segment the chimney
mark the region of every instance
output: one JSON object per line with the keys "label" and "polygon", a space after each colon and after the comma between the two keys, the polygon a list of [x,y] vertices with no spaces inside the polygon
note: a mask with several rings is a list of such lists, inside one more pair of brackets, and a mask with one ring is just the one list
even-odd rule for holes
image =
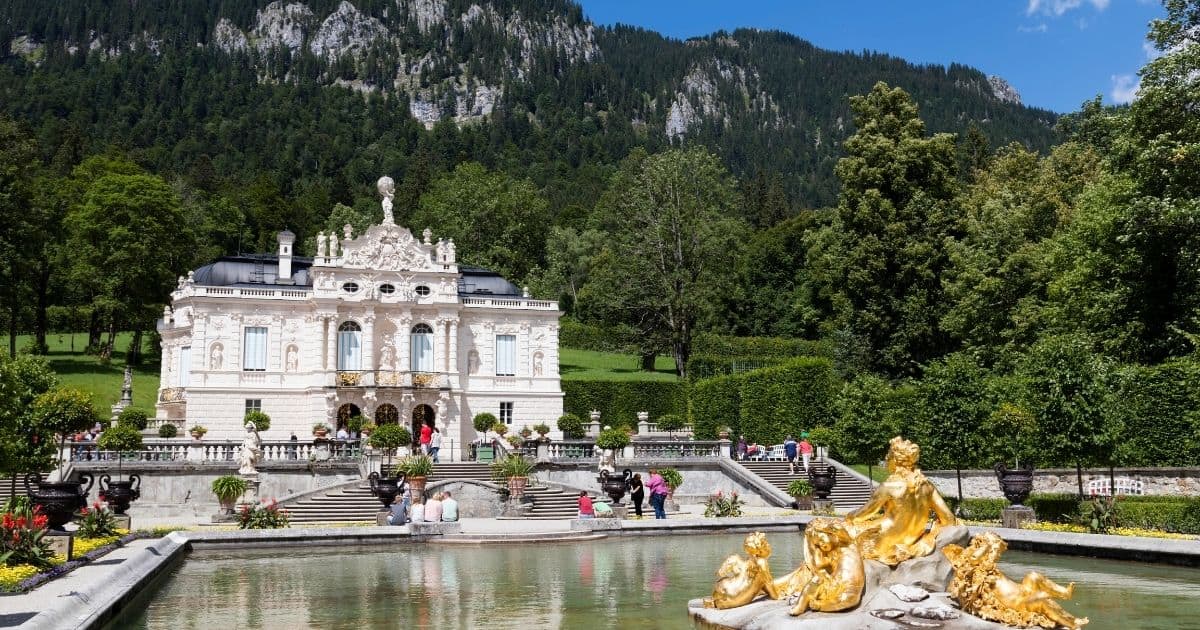
{"label": "chimney", "polygon": [[294,233],[286,229],[277,234],[279,246],[278,257],[278,268],[276,284],[294,284],[292,277],[292,263],[293,245],[296,237]]}

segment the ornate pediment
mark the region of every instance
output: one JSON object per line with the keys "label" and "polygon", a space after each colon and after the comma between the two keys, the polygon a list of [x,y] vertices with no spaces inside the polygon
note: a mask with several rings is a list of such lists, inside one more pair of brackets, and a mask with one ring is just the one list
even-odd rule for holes
{"label": "ornate pediment", "polygon": [[372,226],[364,234],[344,245],[343,266],[349,268],[374,269],[388,271],[417,271],[432,270],[431,258],[432,246],[423,243],[412,235],[408,229],[392,225],[385,224]]}

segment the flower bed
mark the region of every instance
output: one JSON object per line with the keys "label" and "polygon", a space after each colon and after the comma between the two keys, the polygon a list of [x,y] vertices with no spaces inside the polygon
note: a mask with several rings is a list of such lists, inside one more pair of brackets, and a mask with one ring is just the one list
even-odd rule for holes
{"label": "flower bed", "polygon": [[[1200,537],[1193,535],[1183,534],[1153,529],[1130,527],[1114,527],[1109,529],[1108,534],[1123,536],[1136,536],[1166,539],[1173,539],[1194,540]],[[1078,524],[1066,523],[1037,522],[1024,524],[1021,529],[1040,531],[1078,533],[1090,533],[1087,527]]]}
{"label": "flower bed", "polygon": [[[138,531],[120,536],[112,536],[95,539],[76,539],[75,544],[77,555],[75,559],[67,561],[60,555],[55,555],[51,562],[52,568],[43,572],[31,565],[23,564],[12,566],[0,566],[0,593],[22,593],[28,591],[97,559],[136,539],[155,537],[153,532]],[[87,551],[80,552],[81,548]]]}

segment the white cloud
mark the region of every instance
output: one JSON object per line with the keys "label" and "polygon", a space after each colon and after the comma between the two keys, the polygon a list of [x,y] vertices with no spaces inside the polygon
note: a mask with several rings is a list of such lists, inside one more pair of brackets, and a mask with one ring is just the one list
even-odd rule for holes
{"label": "white cloud", "polygon": [[1044,33],[1048,31],[1048,27],[1046,23],[1042,22],[1034,26],[1028,26],[1022,25],[1017,27],[1017,31],[1025,33]]}
{"label": "white cloud", "polygon": [[1110,0],[1029,0],[1026,13],[1028,15],[1041,14],[1052,15],[1056,17],[1061,16],[1069,11],[1079,8],[1086,3],[1091,5],[1098,11],[1104,11],[1110,5]]}
{"label": "white cloud", "polygon": [[1133,75],[1127,74],[1111,76],[1112,87],[1110,95],[1114,103],[1121,104],[1126,104],[1135,99],[1140,88],[1140,80]]}

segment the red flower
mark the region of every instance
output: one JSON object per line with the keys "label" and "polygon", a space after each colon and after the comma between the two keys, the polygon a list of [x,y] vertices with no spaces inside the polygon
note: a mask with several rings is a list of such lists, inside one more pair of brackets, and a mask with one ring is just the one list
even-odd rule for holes
{"label": "red flower", "polygon": [[36,515],[33,520],[34,528],[41,529],[46,527],[49,518],[45,515]]}
{"label": "red flower", "polygon": [[26,516],[19,516],[16,521],[16,528],[25,528],[28,522]]}

